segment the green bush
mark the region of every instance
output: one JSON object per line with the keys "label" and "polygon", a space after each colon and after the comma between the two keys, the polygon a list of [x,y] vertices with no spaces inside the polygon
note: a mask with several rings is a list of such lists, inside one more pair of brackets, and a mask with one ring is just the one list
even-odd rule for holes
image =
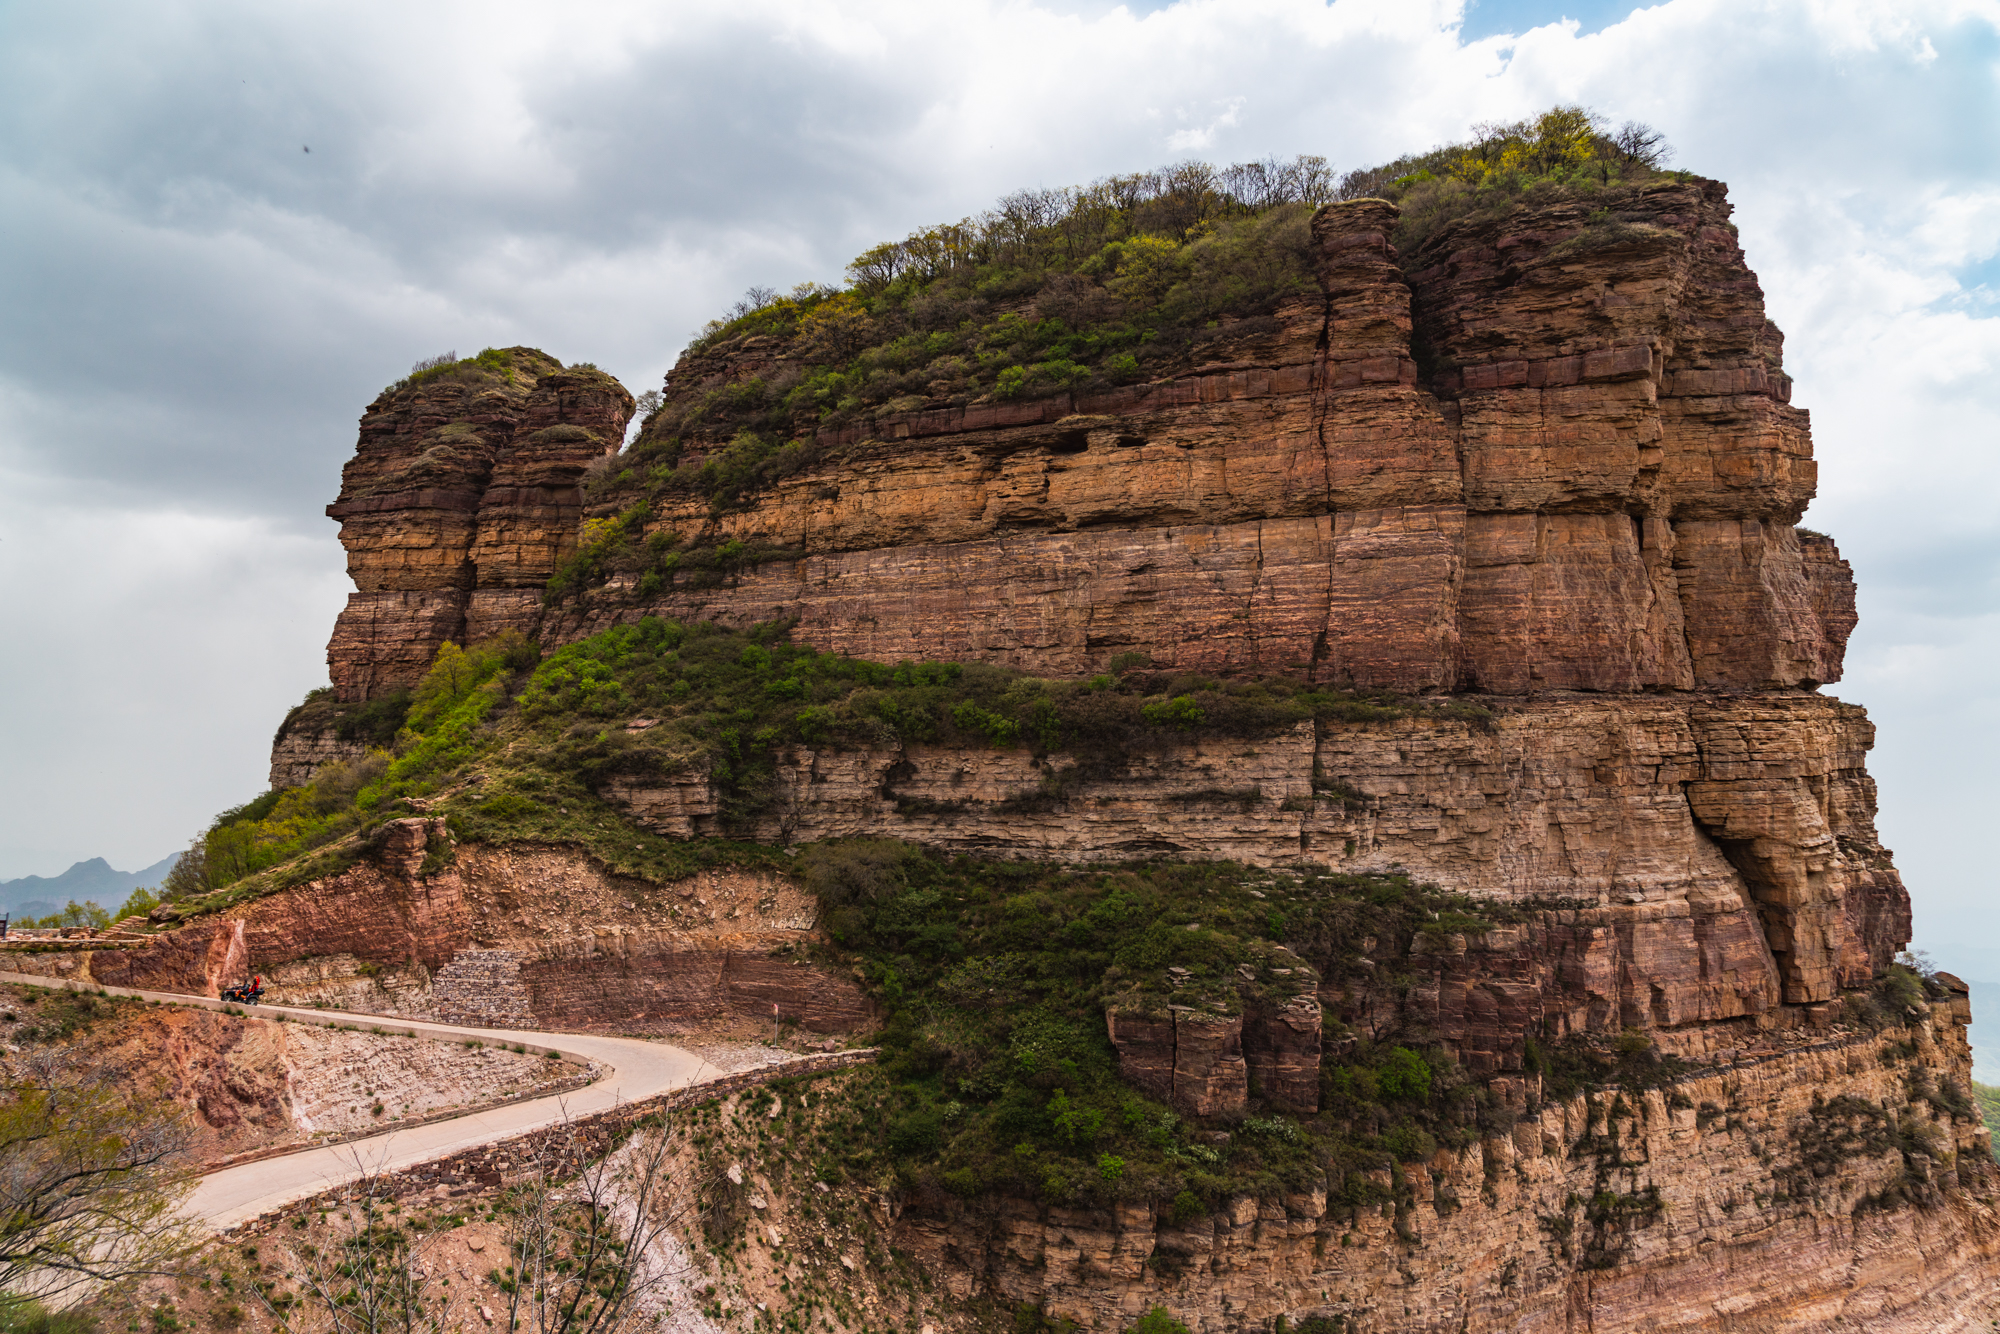
{"label": "green bush", "polygon": [[0,1296],[0,1334],[95,1334],[100,1327],[92,1317],[80,1310],[50,1311],[32,1299],[9,1295]]}
{"label": "green bush", "polygon": [[488,384],[513,385],[516,380],[514,349],[485,348],[473,357],[461,359],[453,351],[417,361],[407,376],[391,385],[385,392],[394,392],[415,386],[444,381],[477,386]]}
{"label": "green bush", "polygon": [[1438,1145],[1436,1139],[1421,1127],[1406,1124],[1393,1127],[1382,1137],[1384,1148],[1399,1162],[1419,1162],[1427,1160],[1437,1152]]}
{"label": "green bush", "polygon": [[[595,485],[601,502],[693,491],[723,509],[821,459],[821,427],[928,408],[1108,391],[1116,386],[1182,372],[1213,356],[1209,343],[1271,333],[1286,302],[1320,297],[1310,225],[1315,208],[1330,200],[1382,195],[1404,210],[1394,241],[1407,255],[1455,219],[1502,215],[1526,199],[1587,194],[1605,199],[1604,216],[1577,245],[1617,239],[1635,230],[1616,215],[1629,188],[1658,179],[1665,149],[1643,126],[1609,134],[1599,118],[1583,108],[1560,106],[1514,125],[1481,127],[1475,139],[1334,179],[1322,158],[1238,164],[1225,170],[1194,161],[1063,190],[1019,192],[979,218],[935,226],[871,248],[849,265],[845,289],[809,283],[786,295],[758,290],[704,330],[691,353],[727,352],[745,338],[774,340],[756,354],[757,373],[723,384],[699,375],[654,405],[624,466]],[[654,591],[678,576],[658,568]]]}
{"label": "green bush", "polygon": [[1920,976],[1912,969],[1900,963],[1892,963],[1877,984],[1877,993],[1880,1001],[1894,1018],[1901,1021],[1911,1009],[1921,1011],[1925,1006],[1927,997]]}
{"label": "green bush", "polygon": [[1387,1063],[1378,1075],[1379,1085],[1382,1095],[1390,1099],[1410,1101],[1424,1101],[1429,1098],[1432,1088],[1432,1071],[1421,1055],[1405,1047],[1391,1047]]}
{"label": "green bush", "polygon": [[[876,246],[852,263],[846,290],[807,284],[787,296],[757,292],[696,340],[697,353],[749,336],[780,340],[787,369],[674,395],[650,414],[613,491],[695,491],[724,506],[813,462],[819,456],[816,428],[884,411],[1103,390],[1184,365],[1210,340],[1264,331],[1255,322],[1292,298],[1316,296],[1309,231],[1311,210],[1332,195],[1332,176],[1320,158],[1215,168],[1198,162],[1005,201],[987,219],[924,229],[903,241]],[[700,464],[681,462],[690,442],[704,451]]]}
{"label": "green bush", "polygon": [[[1663,171],[1669,150],[1657,134],[1632,122],[1613,133],[1596,113],[1577,105],[1560,105],[1520,122],[1479,126],[1474,139],[1348,173],[1337,191],[1344,200],[1374,195],[1397,203],[1401,212],[1392,240],[1408,264],[1415,263],[1424,243],[1455,221],[1502,217],[1519,205],[1578,195],[1602,198],[1608,206],[1622,203],[1633,187],[1687,174]],[[1625,230],[1607,206],[1596,221],[1597,228],[1613,238]]]}
{"label": "green bush", "polygon": [[1171,1315],[1164,1307],[1154,1306],[1131,1327],[1127,1334],[1189,1334],[1188,1326]]}

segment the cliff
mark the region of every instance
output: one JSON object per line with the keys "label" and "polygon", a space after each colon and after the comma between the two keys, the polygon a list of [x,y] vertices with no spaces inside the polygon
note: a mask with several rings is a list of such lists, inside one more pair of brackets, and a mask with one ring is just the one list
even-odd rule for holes
{"label": "cliff", "polygon": [[568,370],[539,350],[515,348],[419,375],[380,396],[363,417],[356,454],[343,471],[341,494],[326,512],[340,522],[355,590],[337,621],[328,664],[339,699],[357,703],[411,685],[424,673],[440,643],[465,640],[479,596],[544,584],[576,544],[583,475],[592,462],[619,449],[634,400],[613,378],[590,367]]}
{"label": "cliff", "polygon": [[[1400,254],[1396,206],[1369,199],[1269,215],[1294,278],[1123,359],[969,371],[963,329],[1074,331],[1134,287],[1079,266],[1035,295],[987,303],[942,287],[820,297],[795,320],[723,326],[685,354],[632,449],[618,449],[634,401],[607,377],[516,348],[390,389],[370,407],[335,505],[357,590],[328,647],[335,692],[288,719],[272,767],[305,811],[349,801],[300,787],[386,737],[397,753],[366,802],[324,826],[342,857],[171,909],[152,945],[73,963],[99,979],[204,990],[253,959],[286,995],[507,1022],[651,1029],[771,1014],[828,1034],[879,1024],[908,1077],[856,1128],[848,1161],[882,1185],[885,1226],[958,1296],[1115,1330],[1161,1301],[1204,1333],[1340,1318],[1349,1330],[1926,1328],[1992,1291],[1994,1170],[1968,1103],[1963,993],[1892,962],[1910,936],[1909,896],[1876,833],[1865,713],[1828,696],[1855,621],[1853,575],[1829,539],[1797,528],[1817,484],[1809,432],[1717,182],[1662,178],[1451,222]],[[547,659],[429,677],[440,644],[534,641]]]}
{"label": "cliff", "polygon": [[[1231,338],[1226,324],[1169,378],[1088,395],[927,407],[813,432],[806,466],[729,506],[623,471],[592,498],[604,516],[646,502],[645,528],[689,549],[734,542],[759,556],[720,579],[690,568],[643,594],[644,569],[622,569],[585,599],[548,610],[531,582],[462,558],[399,565],[394,599],[379,575],[356,575],[383,640],[373,649],[352,607],[330,650],[344,697],[361,698],[411,674],[441,615],[475,639],[512,627],[551,644],[645,613],[738,624],[789,617],[809,642],[867,658],[982,658],[1055,674],[1089,674],[1120,652],[1146,651],[1159,666],[1228,673],[1300,671],[1366,688],[1526,693],[1539,690],[1780,689],[1836,681],[1853,616],[1850,571],[1829,542],[1795,530],[1815,483],[1806,413],[1791,406],[1780,348],[1714,182],[1633,189],[1608,223],[1590,201],[1549,205],[1529,218],[1449,227],[1406,265],[1388,244],[1395,208],[1370,200],[1325,207],[1311,224],[1322,296],[1291,301]],[[768,337],[744,337],[691,353],[667,380],[669,408],[798,371]],[[426,399],[373,408],[336,514],[351,552],[384,549],[378,525],[419,519],[347,519],[372,483],[360,469],[391,421],[433,412]],[[573,539],[574,523],[550,523],[537,549],[554,552]],[[726,446],[695,434],[679,444],[683,458]]]}

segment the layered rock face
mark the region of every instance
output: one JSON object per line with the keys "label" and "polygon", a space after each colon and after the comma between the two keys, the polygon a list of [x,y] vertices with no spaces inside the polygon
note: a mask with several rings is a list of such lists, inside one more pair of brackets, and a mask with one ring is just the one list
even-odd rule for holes
{"label": "layered rock face", "polygon": [[[967,853],[1068,861],[1107,861],[1166,855],[1284,865],[1305,857],[1342,871],[1402,871],[1461,893],[1600,904],[1584,970],[1595,979],[1561,1030],[1618,1025],[1646,1028],[1828,1000],[1875,977],[1909,936],[1908,896],[1874,833],[1874,788],[1863,766],[1874,734],[1861,709],[1813,694],[1689,694],[1604,697],[1570,694],[1529,703],[1496,698],[1490,723],[1416,717],[1390,723],[1301,725],[1293,733],[1260,739],[1204,738],[1130,756],[1121,770],[1059,783],[1076,762],[1070,755],[916,745],[865,751],[798,749],[779,771],[780,792],[756,837],[777,844],[885,834]],[[604,794],[649,828],[680,837],[719,834],[722,798],[703,771],[669,783],[614,778]]]}
{"label": "layered rock face", "polygon": [[475,591],[541,587],[575,546],[585,468],[621,445],[634,400],[613,378],[592,369],[569,370],[535,349],[515,348],[507,350],[508,369],[467,368],[381,395],[363,416],[357,453],[344,470],[341,494],[326,512],[339,521],[355,591],[338,620],[328,652],[332,680],[340,700],[357,703],[411,685],[421,676],[441,643],[464,640]]}
{"label": "layered rock face", "polygon": [[[1797,1334],[1827,1329],[1966,1330],[1985,1320],[2000,1243],[1990,1206],[1996,1173],[1984,1128],[1911,1092],[1962,1075],[1966,1059],[1962,1002],[1933,1005],[1905,1051],[1868,1031],[1737,1028],[1738,1043],[1704,1071],[1656,1088],[1565,1098],[1465,1149],[1376,1174],[1391,1202],[1356,1208],[1315,1189],[1230,1200],[1222,1211],[1181,1222],[1145,1203],[1092,1212],[1013,1201],[965,1204],[941,1195],[905,1208],[892,1235],[957,1295],[1029,1304],[1090,1329],[1126,1329],[1152,1305],[1164,1305],[1197,1330],[1270,1329],[1278,1319],[1340,1318],[1346,1330],[1378,1332],[1657,1330]],[[1899,1152],[1897,1135],[1930,1151]]]}
{"label": "layered rock face", "polygon": [[[1686,184],[1643,190],[1620,210],[1637,221],[1593,225],[1587,203],[1553,205],[1524,218],[1449,229],[1406,266],[1386,242],[1395,210],[1374,200],[1330,206],[1315,219],[1324,300],[1292,304],[1176,378],[1098,396],[905,413],[825,435],[830,458],[719,516],[702,500],[662,504],[652,522],[688,541],[725,540],[805,554],[756,566],[724,589],[678,589],[648,604],[666,614],[738,622],[796,616],[802,638],[865,657],[981,658],[1064,675],[1097,671],[1118,651],[1145,650],[1159,665],[1219,672],[1310,671],[1317,679],[1399,690],[1784,688],[1839,679],[1848,573],[1829,546],[1808,555],[1794,528],[1815,482],[1805,414],[1789,405],[1778,340],[1731,232],[1720,185]],[[693,357],[669,379],[669,395],[696,395],[783,365],[763,347]],[[543,635],[565,640],[628,614],[633,590],[617,588],[541,625]]]}
{"label": "layered rock face", "polygon": [[[1431,936],[1381,979],[1256,976],[1235,999],[1109,1006],[1107,1029],[1127,1081],[1217,1125],[1262,1108],[1315,1110],[1320,1066],[1359,1037],[1423,1030],[1483,1081],[1514,1129],[1382,1176],[1394,1206],[1345,1209],[1310,1191],[1179,1224],[1141,1205],[1103,1216],[1015,1202],[918,1201],[898,1227],[949,1285],[1114,1330],[1161,1301],[1205,1334],[1340,1314],[1353,1330],[1949,1328],[1954,1302],[1990,1295],[2000,1236],[1977,1123],[1920,1092],[1970,1074],[1958,1008],[1934,1008],[1907,1053],[1843,1018],[1842,996],[1875,981],[1910,935],[1909,898],[1876,834],[1866,715],[1825,695],[1855,623],[1852,573],[1828,538],[1796,528],[1816,485],[1808,430],[1716,183],[1695,181],[1630,192],[1607,219],[1581,200],[1448,227],[1407,257],[1389,245],[1395,210],[1378,200],[1329,205],[1314,221],[1321,295],[1247,322],[1173,377],[1092,397],[935,406],[821,432],[811,464],[726,506],[682,490],[646,501],[642,528],[700,550],[735,542],[766,557],[726,573],[627,575],[549,607],[539,591],[589,518],[628,512],[639,496],[612,480],[586,504],[575,479],[625,424],[623,390],[546,373],[529,391],[416,386],[377,401],[337,506],[359,589],[328,651],[343,699],[363,702],[412,681],[441,640],[519,630],[552,647],[649,614],[740,625],[786,619],[801,642],[874,659],[974,659],[1081,677],[1137,650],[1161,670],[1290,677],[1479,706],[1249,738],[1197,734],[1082,771],[1073,755],[919,745],[789,750],[755,838],[778,845],[883,834],[973,854],[1089,862],[1173,855],[1389,873],[1521,907],[1516,923],[1475,936]],[[244,957],[286,959],[278,982],[300,998],[351,996],[359,960],[395,964],[365,985],[402,1008],[562,1026],[780,1012],[830,1032],[868,1021],[852,981],[795,962],[814,910],[794,889],[750,875],[657,891],[623,884],[560,850],[464,848],[442,873],[369,867],[95,966],[207,985]],[[1546,1088],[1527,1043],[1624,1030],[1695,1064],[1678,1082],[1584,1098]],[[678,838],[722,834],[723,793],[700,766],[675,775],[611,777],[599,792],[640,824]],[[788,369],[785,346],[747,338],[684,357],[666,391],[684,402]]]}
{"label": "layered rock face", "polygon": [[100,983],[217,995],[219,987],[260,971],[272,1002],[329,1005],[368,1012],[489,1022],[497,1026],[577,1030],[668,1031],[712,1020],[780,1022],[819,1032],[848,1032],[867,1025],[873,1008],[853,979],[807,962],[805,952],[824,939],[815,931],[816,904],[792,884],[767,874],[716,871],[664,888],[607,874],[581,855],[557,850],[469,847],[453,850],[441,820],[394,821],[376,854],[338,875],[154,936],[144,949],[90,952],[68,975]]}
{"label": "layered rock face", "polygon": [[[718,514],[703,497],[659,503],[645,523],[690,543],[727,541],[799,554],[746,568],[720,588],[685,579],[642,599],[632,578],[550,613],[535,592],[575,539],[576,475],[623,427],[624,391],[594,382],[509,391],[428,384],[377,400],[336,504],[359,592],[329,650],[343,698],[364,698],[408,680],[427,645],[514,628],[555,644],[646,612],[739,624],[793,617],[806,641],[869,658],[979,658],[1057,674],[1088,674],[1122,651],[1147,651],[1159,665],[1231,673],[1293,671],[1367,688],[1485,691],[1787,688],[1836,681],[1853,611],[1850,572],[1829,543],[1794,529],[1816,480],[1805,413],[1790,406],[1780,342],[1730,227],[1722,187],[1712,182],[1650,187],[1622,203],[1619,222],[1592,222],[1589,202],[1550,205],[1522,218],[1449,228],[1406,266],[1386,240],[1396,213],[1378,200],[1328,206],[1315,220],[1323,299],[1294,302],[1174,378],[1093,397],[936,408],[822,432],[822,461]],[[676,402],[786,369],[784,352],[753,338],[688,357],[667,382]],[[630,502],[613,488],[604,512]]]}

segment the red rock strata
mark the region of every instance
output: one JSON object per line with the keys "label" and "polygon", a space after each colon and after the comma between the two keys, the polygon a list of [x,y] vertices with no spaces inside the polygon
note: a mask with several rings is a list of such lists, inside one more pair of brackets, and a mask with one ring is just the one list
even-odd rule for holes
{"label": "red rock strata", "polygon": [[[361,591],[330,648],[343,697],[362,698],[408,680],[427,645],[512,627],[560,643],[647,612],[739,623],[793,616],[804,640],[861,656],[981,658],[1064,675],[1099,670],[1117,651],[1146,650],[1162,665],[1231,673],[1300,670],[1370,688],[1485,691],[1793,688],[1837,680],[1851,619],[1851,580],[1830,543],[1794,530],[1816,481],[1805,412],[1790,406],[1780,340],[1734,238],[1721,185],[1700,181],[1635,191],[1613,223],[1592,221],[1592,203],[1555,203],[1504,220],[1451,226],[1405,265],[1387,241],[1396,210],[1376,200],[1328,206],[1314,221],[1324,298],[1293,303],[1173,378],[1093,396],[912,411],[821,433],[822,460],[719,515],[700,497],[660,503],[646,523],[695,543],[728,539],[801,554],[747,568],[723,588],[676,584],[643,599],[629,578],[550,613],[537,588],[574,539],[581,440],[539,424],[549,417],[610,440],[622,426],[622,390],[575,391],[554,414],[498,393],[421,386],[378,399],[336,506]],[[689,355],[667,381],[674,401],[786,367],[785,349],[759,337]],[[604,512],[630,502],[610,488]]]}
{"label": "red rock strata", "polygon": [[[636,482],[608,478],[586,506],[574,486],[588,453],[623,430],[624,391],[592,380],[575,399],[421,386],[378,399],[337,505],[359,589],[328,650],[343,699],[358,702],[410,682],[442,638],[517,629],[552,647],[649,614],[740,625],[786,618],[804,643],[879,660],[962,658],[1082,677],[1137,649],[1163,669],[1300,675],[1364,688],[1474,696],[1493,716],[1475,723],[1436,713],[1254,739],[1195,737],[1024,804],[1071,756],[917,746],[787,752],[764,841],[891,834],[963,852],[1080,861],[1183,855],[1391,871],[1482,897],[1542,901],[1517,924],[1476,936],[1433,935],[1384,982],[1259,974],[1232,996],[1131,996],[1107,1009],[1125,1078],[1215,1125],[1262,1106],[1311,1111],[1322,1057],[1354,1039],[1420,1024],[1487,1085],[1499,1123],[1477,1146],[1381,1174],[1397,1203],[1376,1216],[1304,1190],[1176,1223],[1146,1204],[1098,1214],[1018,1201],[913,1200],[902,1233],[951,1288],[1114,1329],[1162,1300],[1205,1334],[1338,1315],[1354,1330],[1941,1328],[1993,1294],[2000,1235],[1983,1131],[1916,1088],[1970,1075],[1958,1004],[1922,1017],[1915,1058],[1843,1020],[1842,997],[1878,979],[1910,933],[1909,897],[1876,835],[1866,716],[1828,696],[1855,621],[1852,574],[1829,538],[1797,528],[1817,482],[1808,431],[1718,183],[1690,180],[1451,224],[1405,257],[1391,246],[1395,208],[1371,199],[1327,206],[1313,219],[1320,293],[1202,344],[1205,358],[1151,384],[1031,402],[945,402],[820,431],[804,468],[725,507],[683,490],[645,502],[643,526],[699,550],[731,541],[772,556],[724,578],[628,574],[548,607],[539,588],[590,516],[629,512]],[[550,850],[464,849],[447,875],[359,868],[314,890],[319,906],[255,906],[122,961],[210,981],[246,951],[291,951],[297,991],[350,985],[306,957],[397,958],[411,1007],[455,950],[474,948],[522,1012],[575,1023],[798,1007],[828,1030],[865,1020],[860,989],[770,951],[811,927],[811,906],[747,879],[729,891],[778,915],[738,939],[698,886],[619,911],[623,890]],[[1565,1101],[1545,1090],[1525,1039],[1630,1030],[1699,1067],[1677,1086]],[[603,788],[637,822],[680,838],[720,833],[718,796],[700,768]],[[754,336],[689,353],[666,381],[671,404],[798,368],[786,343]],[[1935,1144],[1807,1162],[1827,1100]],[[369,900],[394,900],[388,947],[353,925]]]}
{"label": "red rock strata", "polygon": [[[431,981],[463,953],[506,954],[518,966],[522,1007],[511,1026],[577,1030],[666,1031],[707,1020],[781,1021],[817,1032],[847,1032],[866,1025],[873,1009],[853,979],[803,962],[801,951],[821,942],[811,900],[788,883],[746,872],[716,872],[664,887],[609,875],[582,856],[558,849],[462,847],[444,868],[425,872],[426,852],[450,840],[442,821],[392,821],[378,851],[354,866],[297,890],[260,899],[154,936],[143,949],[90,951],[65,974],[104,984],[217,995],[219,987],[260,971],[271,1001],[300,1004],[318,1001],[368,1012],[436,1017]],[[20,964],[54,972],[70,957],[32,956]]]}
{"label": "red rock strata", "polygon": [[[891,1234],[956,1296],[1034,1307],[1088,1329],[1124,1329],[1157,1304],[1201,1331],[1254,1330],[1324,1318],[1358,1334],[1435,1334],[1511,1330],[1564,1334],[1673,1330],[1693,1334],[1805,1334],[1826,1329],[1896,1331],[1972,1329],[1990,1314],[2000,1236],[1991,1208],[1996,1172],[1984,1127],[1909,1100],[1910,1081],[1960,1077],[1969,1054],[1954,1005],[1937,1003],[1911,1031],[1915,1055],[1885,1060],[1883,1035],[1849,1029],[1736,1029],[1731,1045],[1665,1088],[1550,1099],[1534,1117],[1493,1129],[1467,1148],[1374,1174],[1394,1205],[1357,1207],[1330,1196],[1323,1183],[1229,1201],[1190,1219],[1160,1202],[1088,1210],[1015,1199],[961,1201],[939,1191],[904,1206]],[[1905,1160],[1879,1133],[1896,1114],[1933,1136],[1940,1156]],[[1848,1147],[1826,1155],[1829,1133]]]}
{"label": "red rock strata", "polygon": [[420,677],[440,644],[466,636],[468,607],[478,589],[539,588],[574,548],[583,499],[579,481],[589,464],[620,447],[634,400],[613,378],[593,369],[568,370],[536,349],[513,348],[505,372],[468,369],[382,394],[363,415],[357,452],[344,470],[340,497],[326,512],[340,522],[355,592],[337,621],[328,652],[333,682],[342,701],[358,702],[410,685]]}

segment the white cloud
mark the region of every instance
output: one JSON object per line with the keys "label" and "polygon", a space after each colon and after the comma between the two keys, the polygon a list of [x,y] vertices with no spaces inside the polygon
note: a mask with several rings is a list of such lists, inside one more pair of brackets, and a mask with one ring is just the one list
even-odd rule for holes
{"label": "white cloud", "polygon": [[[1238,124],[1240,113],[1247,99],[1238,95],[1220,100],[1222,110],[1197,128],[1193,127],[1176,131],[1167,137],[1166,148],[1175,153],[1206,151],[1215,141],[1217,133],[1221,130],[1234,127]],[[1187,109],[1181,109],[1180,118],[1184,120],[1194,118]]]}

